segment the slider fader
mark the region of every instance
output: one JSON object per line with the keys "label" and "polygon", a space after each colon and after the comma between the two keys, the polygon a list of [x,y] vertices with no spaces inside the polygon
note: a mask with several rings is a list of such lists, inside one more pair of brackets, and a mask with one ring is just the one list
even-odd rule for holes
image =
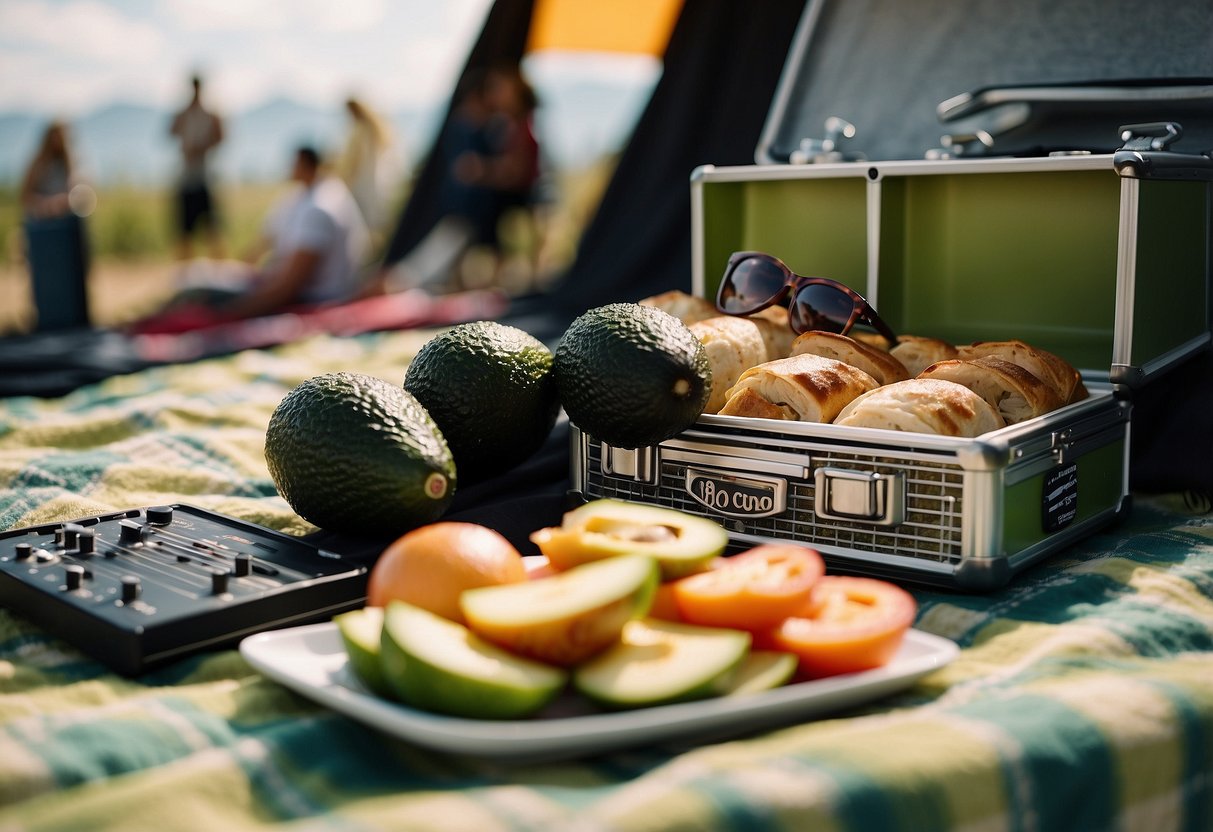
{"label": "slider fader", "polygon": [[18,613],[125,675],[132,675],[192,652],[228,645],[254,632],[320,620],[361,605],[366,597],[367,568],[298,538],[191,506],[171,505],[109,513],[73,521],[0,532],[0,606]]}

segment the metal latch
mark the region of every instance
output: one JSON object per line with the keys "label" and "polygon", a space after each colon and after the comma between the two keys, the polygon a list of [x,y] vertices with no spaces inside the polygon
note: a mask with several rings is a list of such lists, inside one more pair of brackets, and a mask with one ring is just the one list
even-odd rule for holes
{"label": "metal latch", "polygon": [[628,479],[649,484],[656,484],[659,476],[658,451],[656,446],[649,446],[633,449],[618,448],[603,442],[600,447],[603,473],[614,477]]}
{"label": "metal latch", "polygon": [[824,121],[825,137],[821,139],[811,138],[804,138],[799,142],[799,147],[790,154],[789,162],[793,164],[808,164],[847,161],[859,161],[865,158],[862,153],[844,151],[840,148],[843,140],[853,138],[857,133],[854,125],[837,116],[830,116]]}
{"label": "metal latch", "polygon": [[857,520],[881,526],[896,526],[903,522],[905,511],[905,499],[904,472],[883,473],[837,468],[817,468],[814,473],[815,483],[815,514],[822,519],[853,521]]}
{"label": "metal latch", "polygon": [[1069,459],[1069,453],[1073,443],[1074,430],[1069,427],[1060,431],[1051,432],[1050,445],[1050,449],[1057,464],[1064,465]]}

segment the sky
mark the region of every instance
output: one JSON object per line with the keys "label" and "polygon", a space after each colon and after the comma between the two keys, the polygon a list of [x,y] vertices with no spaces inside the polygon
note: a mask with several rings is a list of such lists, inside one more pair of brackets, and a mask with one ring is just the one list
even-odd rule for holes
{"label": "sky", "polygon": [[[114,103],[133,103],[168,108],[181,104],[190,74],[200,72],[207,80],[207,96],[221,111],[238,112],[280,96],[319,106],[332,106],[354,93],[382,110],[422,109],[446,98],[492,0],[0,0],[0,110],[72,118]],[[619,56],[564,56],[552,54],[538,56],[527,64],[533,80],[542,88],[545,76],[610,73],[617,81],[633,78],[640,85],[653,78],[653,61]]]}

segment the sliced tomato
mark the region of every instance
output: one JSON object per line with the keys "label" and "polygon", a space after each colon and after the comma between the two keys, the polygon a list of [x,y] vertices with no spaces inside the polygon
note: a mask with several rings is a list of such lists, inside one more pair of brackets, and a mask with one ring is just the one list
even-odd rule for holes
{"label": "sliced tomato", "polygon": [[813,678],[859,671],[881,666],[889,662],[897,651],[907,630],[913,622],[917,609],[916,601],[908,592],[886,581],[859,577],[827,576],[816,583],[810,597],[799,611],[785,620],[764,637],[764,641],[800,657],[800,672]]}
{"label": "sliced tomato", "polygon": [[810,597],[814,584],[824,575],[825,567],[822,558],[815,550],[791,544],[765,544],[727,559],[715,569],[673,582],[674,599],[682,620],[694,624],[747,630],[757,632],[772,628],[784,619],[800,610]]}

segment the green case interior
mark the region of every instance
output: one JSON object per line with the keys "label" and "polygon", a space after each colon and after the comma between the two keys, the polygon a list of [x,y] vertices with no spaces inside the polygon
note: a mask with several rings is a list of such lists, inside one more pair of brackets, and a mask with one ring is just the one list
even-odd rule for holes
{"label": "green case interior", "polygon": [[[906,175],[884,169],[880,176],[878,291],[868,293],[868,167],[857,166],[856,174],[768,179],[702,181],[705,296],[714,298],[728,255],[737,250],[764,250],[779,257],[799,274],[834,278],[869,296],[881,315],[898,333],[936,337],[956,343],[1017,338],[1059,354],[1078,367],[1106,374],[1114,361],[1121,178],[1109,167],[1105,169]],[[1141,180],[1131,354],[1134,367],[1165,354],[1207,331],[1208,188],[1204,183]]]}

